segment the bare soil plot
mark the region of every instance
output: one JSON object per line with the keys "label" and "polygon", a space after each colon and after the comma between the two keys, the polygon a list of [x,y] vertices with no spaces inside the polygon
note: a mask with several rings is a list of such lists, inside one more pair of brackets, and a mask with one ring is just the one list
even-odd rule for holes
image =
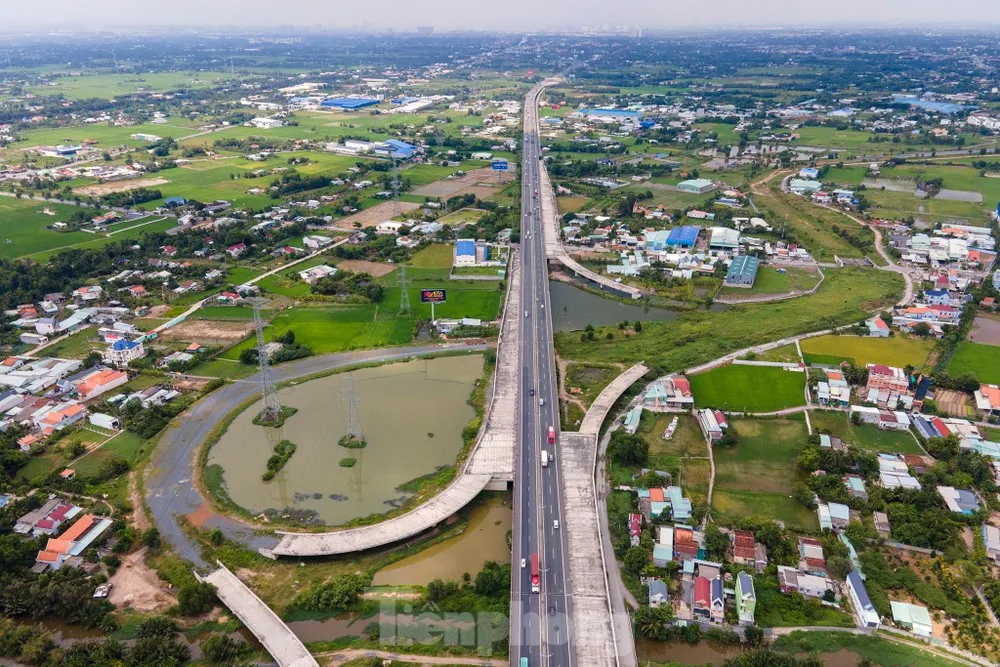
{"label": "bare soil plot", "polygon": [[[498,186],[496,172],[489,168],[483,168],[470,171],[461,176],[449,180],[443,179],[415,189],[412,193],[419,196],[444,197],[450,197],[460,192],[465,193],[475,186],[485,186],[489,188],[489,195]],[[504,180],[509,182],[509,176]]]}
{"label": "bare soil plot", "polygon": [[247,336],[252,330],[252,323],[244,321],[220,320],[188,320],[160,333],[160,337],[168,341],[180,340],[194,342],[204,345],[225,345],[238,342]]}
{"label": "bare soil plot", "polygon": [[395,265],[364,260],[345,260],[337,263],[337,268],[357,273],[367,273],[375,277],[379,277],[392,272],[397,268]]}
{"label": "bare soil plot", "polygon": [[979,316],[975,318],[972,330],[968,340],[983,344],[1000,346],[1000,321],[992,318]]}
{"label": "bare soil plot", "polygon": [[177,604],[177,599],[166,590],[166,585],[145,563],[146,547],[136,552],[123,557],[121,566],[109,581],[113,586],[108,598],[111,603],[119,607],[130,607],[138,611],[149,612],[162,610]]}
{"label": "bare soil plot", "polygon": [[499,192],[499,188],[485,185],[477,185],[461,189],[461,190],[453,194],[461,196],[468,194],[474,195],[480,199],[488,199]]}
{"label": "bare soil plot", "polygon": [[[335,228],[351,230],[372,226],[393,219],[394,203],[390,201],[381,203],[375,206],[337,220],[334,224]],[[417,203],[399,201],[398,205],[400,213],[405,213],[420,207]],[[356,227],[354,223],[360,223],[360,227]]]}
{"label": "bare soil plot", "polygon": [[950,390],[938,389],[935,393],[935,398],[939,411],[952,415],[963,417],[971,416],[973,412],[969,404],[969,397],[966,393]]}
{"label": "bare soil plot", "polygon": [[96,184],[74,188],[74,193],[90,196],[100,196],[108,194],[127,191],[142,188],[149,188],[165,184],[169,182],[167,179],[159,178],[152,178],[150,179],[135,179]]}

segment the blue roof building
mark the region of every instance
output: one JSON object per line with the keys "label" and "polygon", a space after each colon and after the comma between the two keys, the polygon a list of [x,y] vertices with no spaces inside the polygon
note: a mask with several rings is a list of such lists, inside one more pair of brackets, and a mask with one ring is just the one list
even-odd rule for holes
{"label": "blue roof building", "polygon": [[163,204],[168,207],[182,206],[186,203],[186,199],[182,197],[177,196],[173,196],[165,199]]}
{"label": "blue roof building", "polygon": [[378,104],[380,101],[374,98],[350,97],[342,97],[338,98],[329,98],[321,102],[321,106],[327,107],[338,108],[349,110],[353,110]]}
{"label": "blue roof building", "polygon": [[671,247],[688,248],[692,248],[696,243],[700,231],[699,227],[692,225],[685,225],[687,226],[677,227],[671,229],[666,241],[666,245]]}
{"label": "blue roof building", "polygon": [[383,142],[392,150],[391,157],[402,159],[411,158],[416,151],[416,146],[400,140],[394,139],[389,139]]}
{"label": "blue roof building", "polygon": [[616,109],[600,108],[595,108],[593,109],[581,109],[579,113],[589,116],[593,116],[623,119],[638,119],[643,115],[638,111]]}
{"label": "blue roof building", "polygon": [[669,486],[666,490],[670,501],[672,512],[672,516],[675,521],[686,521],[690,519],[692,507],[690,499],[683,497],[681,488],[676,486]]}
{"label": "blue roof building", "polygon": [[455,254],[458,256],[471,256],[475,257],[476,253],[476,244],[474,240],[458,240],[456,243],[456,249]]}

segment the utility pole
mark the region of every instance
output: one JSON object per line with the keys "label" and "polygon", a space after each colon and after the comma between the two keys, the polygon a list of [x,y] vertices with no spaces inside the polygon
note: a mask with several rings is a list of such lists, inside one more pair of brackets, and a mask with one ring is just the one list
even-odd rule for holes
{"label": "utility pole", "polygon": [[409,299],[407,282],[406,277],[406,266],[402,264],[400,272],[400,281],[401,295],[400,300],[399,315],[412,315],[412,311]]}
{"label": "utility pole", "polygon": [[256,333],[256,348],[257,346],[262,399],[262,404],[259,419],[261,424],[272,423],[278,420],[281,408],[276,389],[271,378],[269,360],[263,333],[264,325],[260,310],[267,302],[265,298],[255,297],[250,300],[253,308],[253,320]]}

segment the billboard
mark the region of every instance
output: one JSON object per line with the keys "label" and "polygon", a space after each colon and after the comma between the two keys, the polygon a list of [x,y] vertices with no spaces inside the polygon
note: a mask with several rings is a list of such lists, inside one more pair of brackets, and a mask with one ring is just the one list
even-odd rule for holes
{"label": "billboard", "polygon": [[504,160],[496,160],[492,162],[492,169],[498,171],[505,171],[509,169],[508,161]]}
{"label": "billboard", "polygon": [[446,289],[426,289],[421,291],[421,303],[444,303],[446,300]]}

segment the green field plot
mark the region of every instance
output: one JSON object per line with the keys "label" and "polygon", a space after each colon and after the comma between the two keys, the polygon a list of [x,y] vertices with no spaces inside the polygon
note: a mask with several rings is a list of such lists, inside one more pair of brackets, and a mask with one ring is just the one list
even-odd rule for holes
{"label": "green field plot", "polygon": [[[104,461],[113,458],[117,458],[127,461],[131,466],[138,458],[142,452],[144,441],[136,435],[127,431],[122,431],[99,448],[90,452],[74,464],[74,470],[82,477],[92,477],[98,474]],[[86,432],[85,437],[100,437]]]}
{"label": "green field plot", "polygon": [[483,216],[487,214],[487,211],[481,209],[465,208],[453,212],[439,218],[436,222],[449,225],[456,225],[471,222],[478,222]]}
{"label": "green field plot", "polygon": [[110,149],[122,146],[138,149],[147,147],[150,142],[132,138],[132,134],[144,134],[176,139],[199,132],[194,128],[189,126],[184,118],[171,119],[165,124],[150,124],[127,126],[113,126],[105,124],[96,124],[72,127],[49,128],[27,131],[19,134],[20,140],[10,145],[8,151],[27,149],[45,145],[71,145],[94,141],[98,149]]}
{"label": "green field plot", "polygon": [[922,454],[923,450],[909,431],[895,431],[881,430],[872,425],[853,425],[846,412],[827,410],[812,410],[809,417],[815,432],[827,433],[841,438],[845,444],[853,444],[863,449],[878,453]]}
{"label": "green field plot", "polygon": [[416,252],[407,264],[412,267],[420,269],[447,269],[452,267],[454,254],[454,246],[446,244],[432,244]]}
{"label": "green field plot", "polygon": [[51,357],[73,359],[84,359],[93,351],[102,352],[106,349],[107,345],[97,342],[95,327],[91,326],[78,330],[66,338],[45,348],[44,354]]}
{"label": "green field plot", "polygon": [[210,307],[204,307],[196,311],[190,318],[194,319],[221,320],[229,320],[248,321],[253,318],[252,309],[246,306],[212,306]]}
{"label": "green field plot", "polygon": [[[660,455],[684,458],[704,458],[708,455],[706,442],[701,430],[694,417],[688,414],[653,413],[645,410],[638,433],[650,446],[649,452],[651,460]],[[670,440],[664,440],[663,435],[674,417],[678,417],[678,423],[673,435]]]}
{"label": "green field plot", "polygon": [[683,370],[733,351],[788,336],[838,325],[852,323],[869,316],[872,311],[895,303],[902,292],[903,280],[898,274],[872,269],[843,268],[826,270],[827,278],[816,293],[795,299],[762,304],[730,306],[719,312],[687,311],[671,322],[644,321],[641,334],[622,337],[615,326],[597,327],[594,340],[580,340],[579,333],[556,333],[555,340],[558,353],[565,359],[600,359],[604,362],[632,364],[640,360],[665,372]]}
{"label": "green field plot", "polygon": [[983,383],[995,384],[1000,383],[1000,347],[963,341],[948,364],[946,369],[951,376],[959,376],[968,374],[976,376]]}
{"label": "green field plot", "polygon": [[[191,71],[193,72],[166,72],[134,74],[130,73],[112,74],[91,74],[77,75],[53,76],[50,82],[31,86],[30,91],[39,96],[62,95],[72,99],[97,98],[109,99],[138,92],[161,92],[184,89],[205,88],[216,86],[223,82],[234,78],[230,72]],[[250,78],[245,76],[236,78]]]}
{"label": "green field plot", "polygon": [[819,600],[810,600],[801,596],[786,595],[780,591],[776,577],[761,575],[754,578],[754,587],[757,600],[755,611],[755,622],[762,627],[837,627],[854,628],[854,617],[849,613],[822,605]]}
{"label": "green field plot", "polygon": [[[74,206],[48,203],[11,197],[0,197],[0,257],[19,257],[97,239],[97,235],[81,231],[58,232],[47,228],[57,222],[65,222],[78,208]],[[96,211],[84,208],[93,216],[97,215]],[[45,210],[49,211],[55,215],[46,214]]]}
{"label": "green field plot", "polygon": [[800,359],[798,350],[794,344],[789,344],[780,347],[774,348],[758,354],[754,357],[756,360],[763,361],[790,363],[799,363]]}
{"label": "green field plot", "polygon": [[738,297],[765,294],[770,295],[785,294],[795,291],[799,292],[806,291],[814,287],[820,279],[819,273],[813,270],[795,267],[786,267],[780,272],[774,267],[765,265],[759,268],[754,284],[751,289],[724,287],[719,295]]}
{"label": "green field plot", "polygon": [[564,381],[567,391],[572,396],[579,399],[588,409],[606,385],[610,383],[622,370],[617,366],[597,364],[574,364],[567,364],[566,377]]}
{"label": "green field plot", "polygon": [[684,490],[684,494],[691,499],[693,504],[704,505],[707,501],[707,493],[711,473],[710,462],[706,459],[687,458],[682,460],[681,467],[680,484]]}
{"label": "green field plot", "polygon": [[237,361],[228,359],[216,358],[202,363],[195,367],[191,372],[196,375],[229,379],[240,379],[248,377],[257,372],[258,368],[256,365],[244,364]]}
{"label": "green field plot", "polygon": [[902,368],[909,364],[921,370],[926,367],[934,347],[933,341],[912,337],[904,337],[897,335],[890,338],[876,338],[842,335],[828,335],[803,339],[800,344],[806,363],[838,364],[843,361],[848,361],[862,367],[869,363],[885,364]]}
{"label": "green field plot", "polygon": [[73,232],[83,236],[73,236],[74,242],[69,245],[58,244],[53,247],[26,255],[29,259],[42,263],[46,262],[49,258],[66,250],[75,249],[91,249],[100,248],[112,241],[131,240],[139,239],[143,233],[165,231],[176,226],[176,219],[172,217],[156,217],[143,220],[123,223],[114,227],[106,234],[91,234],[83,232]]}
{"label": "green field plot", "polygon": [[[773,645],[774,650],[787,655],[799,657],[805,654],[814,654],[837,657],[831,659],[827,664],[857,664],[858,660],[851,656],[843,657],[842,652],[852,653],[859,658],[865,658],[872,664],[888,667],[960,667],[968,664],[968,660],[952,659],[931,653],[920,645],[891,641],[874,635],[859,635],[840,632],[817,632],[795,631],[788,635],[777,638]],[[758,609],[762,603],[758,598]]]}
{"label": "green field plot", "polygon": [[765,420],[736,419],[729,422],[739,439],[735,447],[714,447],[716,474],[713,496],[713,514],[725,520],[744,518],[779,519],[794,530],[810,530],[815,528],[816,519],[813,513],[790,497],[802,476],[796,465],[797,456],[807,441],[808,434],[804,421],[783,419]]}
{"label": "green field plot", "polygon": [[849,130],[839,130],[833,127],[821,126],[803,126],[794,131],[800,136],[792,143],[825,148],[857,149],[872,146],[868,141],[872,133]]}
{"label": "green field plot", "polygon": [[691,388],[697,406],[744,412],[768,412],[804,404],[805,373],[786,370],[782,368],[746,365],[727,365],[690,377]]}
{"label": "green field plot", "polygon": [[256,283],[264,292],[297,298],[301,298],[311,293],[311,285],[300,279],[298,273],[314,266],[333,263],[329,258],[316,257],[301,262],[285,270],[266,277]]}

